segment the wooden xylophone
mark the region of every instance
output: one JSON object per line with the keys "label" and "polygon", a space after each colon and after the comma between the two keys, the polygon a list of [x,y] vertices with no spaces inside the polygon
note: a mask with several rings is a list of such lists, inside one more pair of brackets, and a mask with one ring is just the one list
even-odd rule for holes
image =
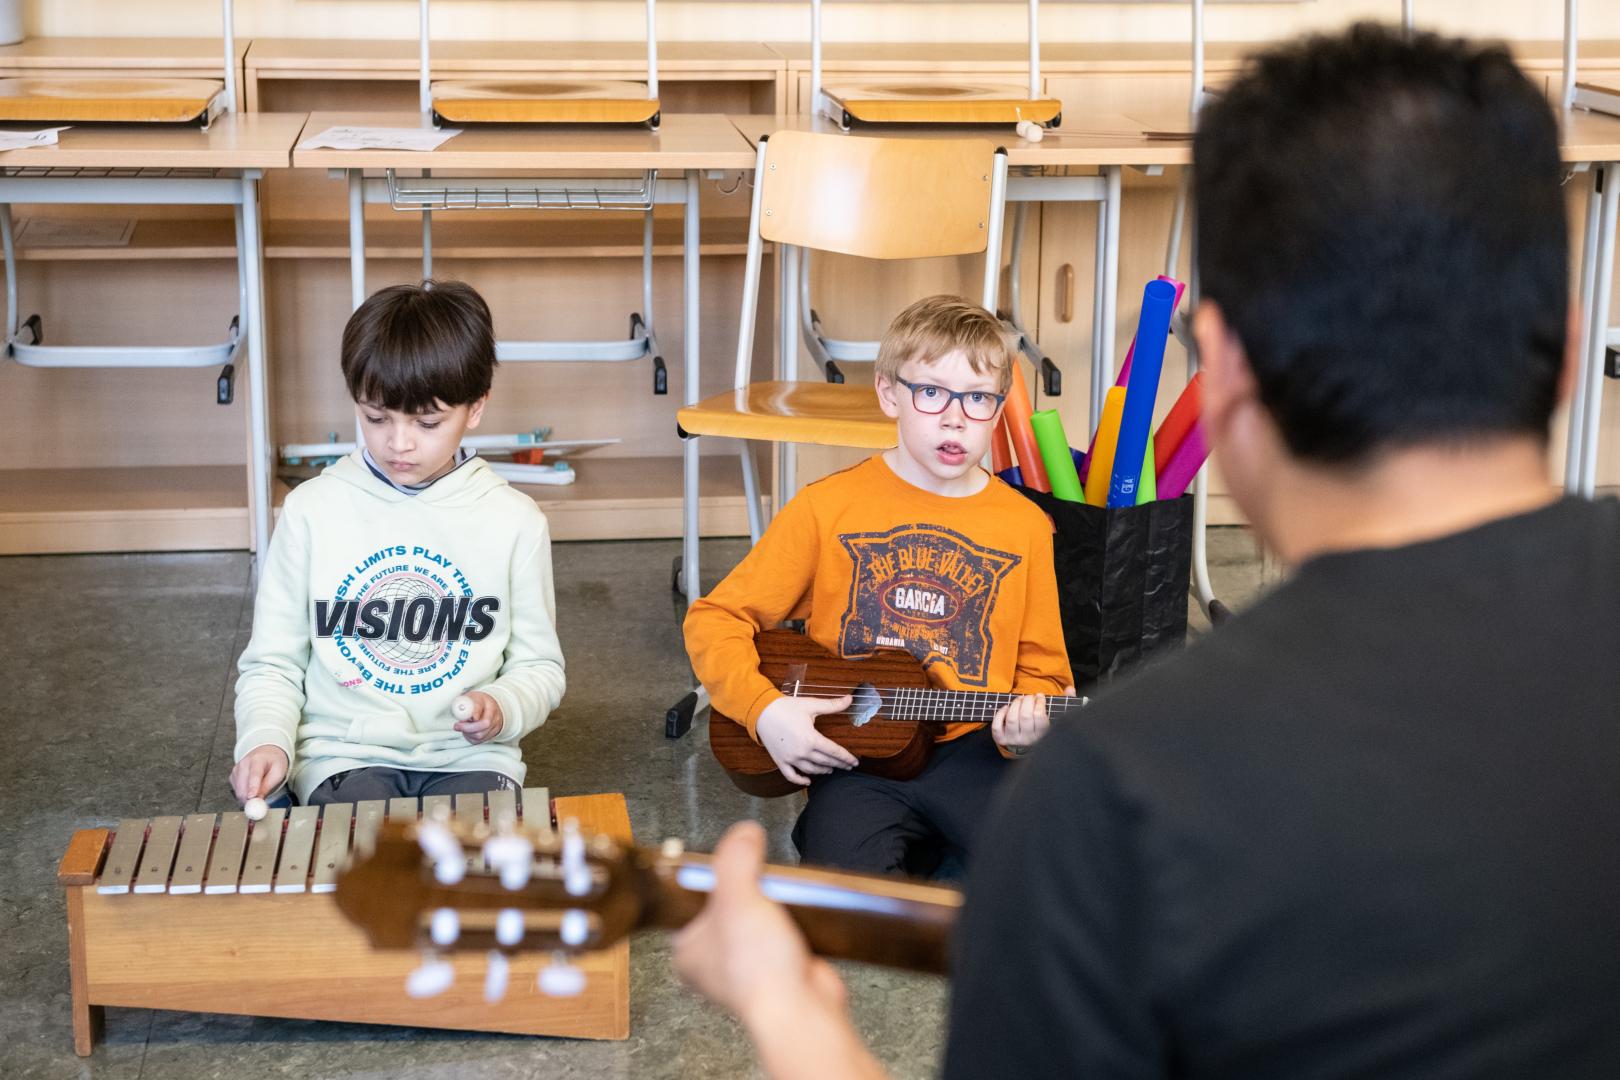
{"label": "wooden xylophone", "polygon": [[88,1056],[98,1037],[105,1005],[607,1039],[629,1037],[628,942],[584,955],[576,963],[586,976],[584,992],[568,999],[543,996],[534,981],[550,957],[534,954],[513,958],[509,993],[499,1002],[484,1000],[482,957],[456,956],[456,979],[448,992],[430,999],[412,999],[404,991],[406,975],[422,961],[415,951],[376,951],[336,907],[331,891],[352,850],[368,850],[382,822],[445,814],[466,825],[511,816],[532,825],[540,813],[547,827],[572,817],[587,831],[631,841],[629,818],[621,793],[550,799],[545,788],[463,795],[275,809],[256,824],[240,812],[122,820],[115,831],[99,828],[76,831],[57,873],[66,892],[75,1051]]}

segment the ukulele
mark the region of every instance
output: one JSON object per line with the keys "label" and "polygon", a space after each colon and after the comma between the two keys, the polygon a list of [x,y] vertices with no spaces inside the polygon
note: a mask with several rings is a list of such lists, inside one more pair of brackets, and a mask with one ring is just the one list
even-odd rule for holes
{"label": "ukulele", "polygon": [[[844,660],[828,652],[806,635],[775,628],[755,636],[761,673],[788,696],[831,698],[853,695],[851,709],[817,717],[816,730],[860,758],[859,770],[892,779],[910,779],[922,771],[934,747],[935,724],[963,722],[989,724],[997,711],[1020,695],[933,688],[923,665],[905,650],[884,648],[865,658]],[[711,750],[735,785],[749,795],[774,798],[804,789],[782,775],[768,752],[750,737],[743,724],[712,709],[709,727]],[[1054,720],[1087,704],[1087,697],[1052,696],[1048,698],[1048,713]]]}
{"label": "ukulele", "polygon": [[[611,945],[642,927],[681,928],[699,913],[715,882],[710,856],[686,851],[680,840],[668,840],[659,848],[636,847],[602,835],[587,837],[572,818],[558,828],[507,821],[468,825],[443,819],[384,822],[369,849],[360,848],[337,880],[334,896],[338,909],[363,931],[375,949],[422,949],[427,959],[406,978],[407,993],[430,998],[450,987],[452,966],[443,953],[471,949],[486,953],[485,998],[493,1002],[505,996],[510,956],[523,952],[550,951],[553,961],[538,974],[539,991],[560,998],[582,993],[586,976],[568,960]],[[764,895],[784,905],[816,954],[939,974],[947,972],[947,942],[963,899],[959,890],[897,878],[800,867],[766,866],[759,882]]]}

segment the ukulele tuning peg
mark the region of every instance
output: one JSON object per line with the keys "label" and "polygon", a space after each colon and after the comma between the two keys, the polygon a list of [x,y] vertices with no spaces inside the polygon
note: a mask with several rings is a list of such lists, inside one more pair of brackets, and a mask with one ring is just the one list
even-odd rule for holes
{"label": "ukulele tuning peg", "polygon": [[506,993],[510,976],[510,965],[506,956],[498,950],[491,950],[488,954],[488,958],[484,986],[484,1000],[492,1004],[501,1001]]}
{"label": "ukulele tuning peg", "polygon": [[515,891],[523,888],[528,882],[532,872],[533,848],[528,839],[515,833],[492,835],[483,846],[483,856],[488,866],[499,875],[502,885],[509,890]]}
{"label": "ukulele tuning peg", "polygon": [[496,917],[495,936],[498,943],[507,947],[514,947],[523,939],[525,927],[523,913],[520,909],[508,908],[500,911]]}
{"label": "ukulele tuning peg", "polygon": [[423,963],[407,975],[405,987],[407,995],[416,999],[422,999],[434,997],[446,991],[454,981],[454,969],[448,961],[430,954],[424,958]]}
{"label": "ukulele tuning peg", "polygon": [[540,991],[550,997],[573,997],[579,995],[585,988],[585,975],[579,968],[569,963],[563,955],[557,953],[551,963],[540,970],[537,980]]}
{"label": "ukulele tuning peg", "polygon": [[559,931],[560,940],[569,948],[578,948],[585,943],[589,935],[589,918],[585,911],[577,909],[568,909],[562,916]]}
{"label": "ukulele tuning peg", "polygon": [[433,913],[430,924],[430,937],[434,944],[440,947],[448,947],[458,940],[460,933],[460,921],[457,912],[450,908],[438,908]]}

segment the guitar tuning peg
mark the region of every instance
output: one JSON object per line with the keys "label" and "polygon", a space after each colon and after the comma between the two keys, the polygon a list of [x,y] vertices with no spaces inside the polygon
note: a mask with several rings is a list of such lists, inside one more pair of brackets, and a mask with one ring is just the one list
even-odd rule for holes
{"label": "guitar tuning peg", "polygon": [[540,991],[548,996],[555,997],[573,997],[578,995],[584,990],[586,980],[583,971],[568,962],[561,954],[556,954],[551,963],[540,970],[537,980]]}
{"label": "guitar tuning peg", "polygon": [[577,909],[569,909],[563,913],[559,930],[559,937],[564,944],[572,948],[577,948],[585,943],[589,935],[589,918],[585,911]]}
{"label": "guitar tuning peg", "polygon": [[491,950],[488,954],[488,960],[484,985],[484,1000],[493,1004],[503,999],[508,986],[510,974],[510,965],[506,956],[498,950]]}
{"label": "guitar tuning peg", "polygon": [[519,909],[509,908],[500,910],[497,916],[495,928],[496,941],[505,947],[514,947],[522,940],[525,928],[523,912]]}
{"label": "guitar tuning peg", "polygon": [[408,996],[418,999],[434,997],[446,991],[454,981],[454,969],[448,961],[429,954],[420,966],[408,974],[405,987]]}
{"label": "guitar tuning peg", "polygon": [[458,883],[465,877],[466,865],[464,849],[445,823],[429,820],[420,823],[418,827],[418,842],[422,850],[435,862],[435,877],[442,885],[453,885]]}
{"label": "guitar tuning peg", "polygon": [[527,838],[513,833],[493,835],[483,845],[483,856],[490,868],[498,873],[503,886],[509,890],[517,891],[527,884],[531,875],[533,860],[533,846]]}
{"label": "guitar tuning peg", "polygon": [[430,937],[434,944],[441,947],[448,947],[458,940],[460,932],[460,922],[458,914],[454,909],[441,907],[434,911],[430,924]]}
{"label": "guitar tuning peg", "polygon": [[562,825],[561,869],[563,874],[565,891],[571,896],[580,897],[590,894],[592,885],[592,878],[585,854],[585,843],[577,819],[569,818]]}

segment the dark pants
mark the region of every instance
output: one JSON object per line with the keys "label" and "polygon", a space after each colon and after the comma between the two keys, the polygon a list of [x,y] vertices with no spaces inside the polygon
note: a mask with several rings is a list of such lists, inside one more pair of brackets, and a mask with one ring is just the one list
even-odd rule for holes
{"label": "dark pants", "polygon": [[499,789],[516,790],[517,785],[509,776],[493,771],[471,771],[455,772],[404,770],[382,767],[367,767],[336,774],[313,789],[305,805],[321,805],[340,802],[347,803],[401,797],[418,798],[435,795],[480,794]]}
{"label": "dark pants", "polygon": [[891,780],[856,771],[840,771],[815,779],[810,786],[808,803],[795,824],[792,837],[804,863],[862,872],[959,877],[971,850],[977,830],[986,817],[997,786],[1008,776],[1012,764],[1001,755],[987,729],[936,746],[923,772],[908,781]]}

